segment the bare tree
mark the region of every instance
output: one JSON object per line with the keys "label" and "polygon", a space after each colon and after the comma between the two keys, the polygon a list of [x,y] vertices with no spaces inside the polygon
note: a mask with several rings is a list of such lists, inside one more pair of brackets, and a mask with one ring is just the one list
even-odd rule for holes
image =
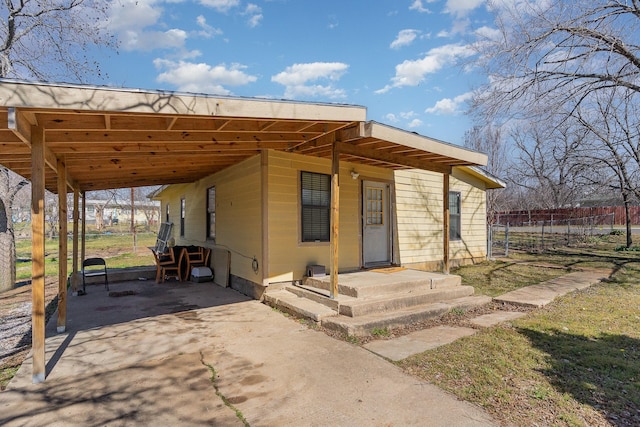
{"label": "bare tree", "polygon": [[106,207],[116,200],[118,195],[117,190],[102,190],[86,193],[90,196],[93,203],[95,215],[95,223],[96,231],[100,231],[104,229],[105,225],[105,220],[104,216]]}
{"label": "bare tree", "polygon": [[[479,62],[488,76],[487,84],[476,91],[472,104],[472,114],[483,123],[499,123],[511,127],[520,158],[515,181],[522,183],[539,202],[548,201],[547,206],[560,206],[581,197],[594,188],[616,189],[626,203],[638,193],[638,120],[636,99],[640,91],[640,0],[597,0],[582,2],[520,0],[516,2],[490,1],[488,5],[495,15],[495,29],[483,29],[477,33],[484,36],[475,44],[479,54]],[[612,94],[620,97],[614,102]]]}
{"label": "bare tree", "polygon": [[529,190],[529,196],[534,198],[536,207],[549,209],[562,207],[573,204],[584,195],[582,190],[589,168],[576,157],[576,152],[584,141],[586,131],[576,126],[570,126],[570,122],[564,122],[546,129],[547,122],[534,123],[526,129],[517,129],[513,131],[511,136],[518,151],[518,158],[511,170],[508,179],[512,184],[521,186]]}
{"label": "bare tree", "polygon": [[543,2],[532,0],[521,0],[517,2],[489,1],[489,8],[495,12],[497,31],[478,31],[486,36],[476,43],[481,64],[490,78],[489,83],[477,92],[474,100],[475,112],[493,118],[506,115],[510,117],[530,117],[533,108],[539,111],[562,110],[568,105],[578,106],[589,93],[616,87],[624,87],[635,92],[640,92],[640,46],[637,42],[640,38],[640,3],[636,0],[600,0],[567,2],[562,0],[551,0]]}
{"label": "bare tree", "polygon": [[48,234],[49,239],[53,239],[55,236],[58,229],[60,219],[59,216],[58,201],[58,197],[52,193],[47,191],[45,194],[45,224],[47,227],[46,233]]}
{"label": "bare tree", "polygon": [[85,81],[87,76],[100,77],[100,66],[86,54],[93,46],[110,48],[115,47],[115,40],[106,30],[106,22],[109,2],[101,0],[3,0],[0,7],[2,19],[0,21],[0,77],[13,77],[43,80],[53,79],[72,80],[79,82]]}
{"label": "bare tree", "polygon": [[17,196],[21,189],[27,185],[29,182],[4,167],[0,166],[0,292],[11,289],[15,286],[16,276],[16,255],[15,238],[12,207]]}
{"label": "bare tree", "polygon": [[588,146],[583,147],[580,154],[584,162],[608,171],[608,175],[612,177],[608,182],[604,182],[604,176],[599,177],[599,181],[620,194],[626,211],[626,223],[627,247],[632,246],[631,221],[629,214],[629,207],[632,199],[639,200],[640,192],[640,118],[638,110],[640,106],[636,101],[638,94],[628,89],[619,88],[592,94],[580,107],[573,110],[572,116],[593,138],[595,143]]}
{"label": "bare tree", "polygon": [[[93,47],[111,49],[116,47],[116,39],[106,31],[106,25],[109,2],[105,0],[3,0],[0,4],[0,77],[4,78],[8,77],[41,80],[52,80],[81,82],[103,78],[98,62],[91,59],[87,54]],[[0,165],[0,218],[4,218],[0,227],[0,253],[6,254],[8,268],[2,268],[0,275],[0,290],[13,287],[15,282],[15,239],[12,220],[12,204],[16,194],[26,184],[25,180],[12,178]]]}
{"label": "bare tree", "polygon": [[[508,169],[508,156],[507,143],[503,137],[501,128],[489,125],[484,127],[476,126],[465,133],[465,139],[464,146],[487,154],[488,158],[487,164],[485,168],[488,173],[500,178],[504,178]],[[495,213],[506,209],[508,193],[503,189],[490,190],[486,192],[487,212],[488,219],[491,223],[495,222]]]}
{"label": "bare tree", "polygon": [[160,212],[159,207],[152,204],[147,196],[158,187],[138,187],[133,189],[134,193],[134,198],[137,203],[136,206],[136,210],[142,213],[145,217],[148,226],[152,226],[156,224],[159,220],[159,216]]}

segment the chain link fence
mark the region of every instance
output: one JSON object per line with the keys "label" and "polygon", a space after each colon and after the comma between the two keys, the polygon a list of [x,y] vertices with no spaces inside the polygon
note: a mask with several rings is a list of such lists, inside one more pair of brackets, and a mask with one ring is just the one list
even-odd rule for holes
{"label": "chain link fence", "polygon": [[490,224],[488,230],[488,257],[492,258],[509,255],[509,250],[538,251],[556,247],[565,247],[578,245],[587,241],[592,237],[611,233],[614,229],[615,219],[615,213],[587,217],[567,219],[523,222],[517,225],[512,225],[508,222],[504,224]]}

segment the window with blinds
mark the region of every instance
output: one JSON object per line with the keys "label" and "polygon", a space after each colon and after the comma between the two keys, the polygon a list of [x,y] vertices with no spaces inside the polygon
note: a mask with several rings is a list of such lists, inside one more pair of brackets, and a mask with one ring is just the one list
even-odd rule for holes
{"label": "window with blinds", "polygon": [[306,172],[301,172],[301,237],[303,242],[326,242],[330,240],[330,175]]}
{"label": "window with blinds", "polygon": [[450,227],[450,240],[461,240],[461,196],[460,192],[449,192],[449,205]]}
{"label": "window with blinds", "polygon": [[207,239],[215,240],[216,236],[216,205],[215,201],[216,197],[216,190],[215,186],[214,186],[207,189]]}

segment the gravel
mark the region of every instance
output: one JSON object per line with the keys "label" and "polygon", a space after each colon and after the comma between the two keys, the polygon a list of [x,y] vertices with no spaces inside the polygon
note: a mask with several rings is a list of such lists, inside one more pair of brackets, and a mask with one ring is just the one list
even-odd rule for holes
{"label": "gravel", "polygon": [[4,358],[26,348],[30,347],[31,341],[31,314],[32,303],[23,302],[18,304],[15,308],[9,310],[0,319],[0,365]]}

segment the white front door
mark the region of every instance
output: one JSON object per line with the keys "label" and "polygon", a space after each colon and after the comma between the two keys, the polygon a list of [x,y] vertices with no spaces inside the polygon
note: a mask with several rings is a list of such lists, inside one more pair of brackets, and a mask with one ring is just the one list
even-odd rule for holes
{"label": "white front door", "polygon": [[365,267],[370,266],[391,264],[390,206],[389,199],[389,184],[370,181],[363,181],[363,205],[362,209],[363,215],[363,259]]}

